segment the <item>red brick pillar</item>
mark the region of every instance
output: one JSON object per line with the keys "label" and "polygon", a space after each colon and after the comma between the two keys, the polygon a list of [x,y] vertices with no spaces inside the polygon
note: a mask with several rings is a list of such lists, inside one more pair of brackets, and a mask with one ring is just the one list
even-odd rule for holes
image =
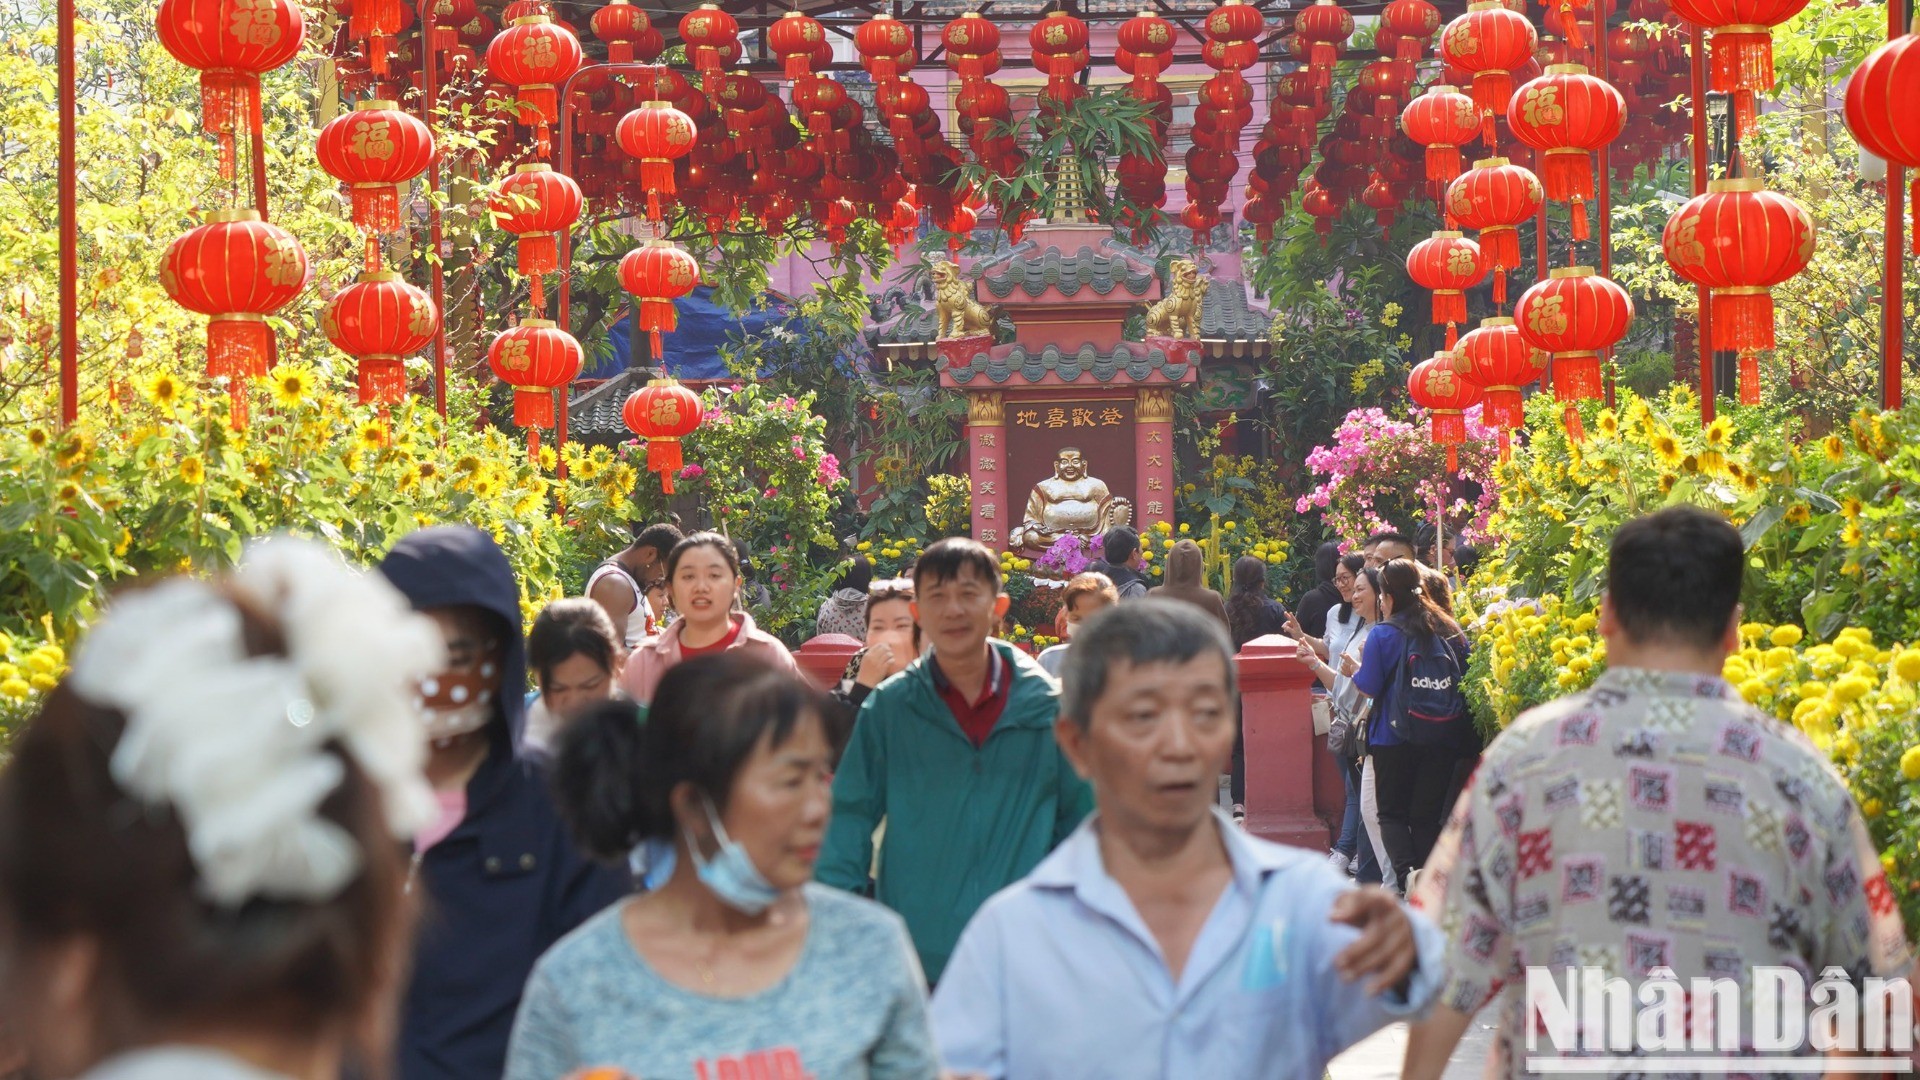
{"label": "red brick pillar", "polygon": [[1172,388],[1167,386],[1141,388],[1136,395],[1136,471],[1139,488],[1134,506],[1134,525],[1143,533],[1160,521],[1172,522],[1177,499],[1174,477]]}
{"label": "red brick pillar", "polygon": [[1316,812],[1316,760],[1326,756],[1323,739],[1315,736],[1311,688],[1315,681],[1308,667],[1296,657],[1296,643],[1281,635],[1270,635],[1248,642],[1237,656],[1244,726],[1248,831],[1264,839],[1324,851],[1330,844],[1329,827]]}

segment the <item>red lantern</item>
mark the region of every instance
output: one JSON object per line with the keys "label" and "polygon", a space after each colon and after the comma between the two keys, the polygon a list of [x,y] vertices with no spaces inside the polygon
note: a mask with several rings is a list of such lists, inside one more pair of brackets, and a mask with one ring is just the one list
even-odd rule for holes
{"label": "red lantern", "polygon": [[1506,272],[1520,266],[1520,253],[1516,226],[1535,217],[1543,197],[1542,185],[1530,170],[1509,163],[1504,157],[1477,161],[1472,169],[1455,179],[1447,189],[1446,212],[1462,226],[1479,231],[1479,243],[1486,261],[1495,271],[1494,300],[1497,305],[1506,303]]}
{"label": "red lantern", "polygon": [[441,322],[428,293],[405,282],[397,272],[378,271],[362,274],[356,283],[340,291],[324,308],[320,327],[335,347],[356,359],[358,368],[358,398],[361,403],[397,404],[405,397],[404,360],[431,342]]}
{"label": "red lantern", "polygon": [[1320,238],[1323,247],[1328,243],[1334,223],[1345,209],[1341,200],[1316,182],[1310,182],[1301,197],[1301,208],[1314,219],[1313,229]]}
{"label": "red lantern", "polygon": [[1548,199],[1569,202],[1573,237],[1583,241],[1590,235],[1584,201],[1594,196],[1594,179],[1588,154],[1604,148],[1620,135],[1625,123],[1625,103],[1619,91],[1605,81],[1589,75],[1583,65],[1550,66],[1544,75],[1523,85],[1514,94],[1507,108],[1508,123],[1516,139],[1544,153],[1543,170],[1544,189]]}
{"label": "red lantern", "polygon": [[1533,283],[1515,304],[1515,322],[1519,333],[1530,345],[1552,355],[1555,398],[1566,406],[1564,421],[1569,436],[1577,440],[1582,436],[1577,401],[1596,399],[1602,395],[1601,355],[1623,337],[1633,316],[1633,303],[1623,288],[1587,267],[1553,268],[1547,280]]}
{"label": "red lantern", "polygon": [[590,21],[590,26],[596,38],[607,44],[608,60],[613,63],[629,63],[635,60],[637,46],[644,44],[652,30],[651,21],[645,11],[626,0],[611,0],[595,12]]}
{"label": "red lantern", "polygon": [[1891,163],[1908,168],[1912,184],[1908,206],[1913,216],[1913,252],[1920,255],[1920,106],[1920,55],[1920,35],[1906,34],[1878,48],[1849,77],[1844,101],[1847,125],[1862,147]]}
{"label": "red lantern", "polygon": [[566,386],[580,373],[584,353],[575,338],[546,319],[529,319],[495,337],[488,351],[489,365],[497,377],[514,388],[514,424],[529,429],[528,457],[536,457],[539,445],[538,429],[554,427],[555,417],[554,391]]}
{"label": "red lantern", "polygon": [[571,227],[582,209],[583,196],[574,180],[541,163],[518,166],[515,172],[500,183],[489,207],[500,227],[517,235],[517,269],[531,280],[531,300],[536,311],[544,312],[544,288],[542,276],[558,269],[556,232]]}
{"label": "red lantern", "polygon": [[622,287],[639,299],[639,327],[649,333],[654,357],[662,356],[661,334],[677,330],[677,311],[673,301],[689,294],[700,282],[699,263],[686,251],[664,240],[650,240],[622,257],[619,270]]}
{"label": "red lantern", "polygon": [[1072,61],[1074,55],[1085,49],[1088,43],[1088,31],[1085,22],[1062,11],[1057,10],[1049,13],[1032,27],[1029,34],[1034,66],[1049,76],[1064,76],[1072,74],[1079,69]]}
{"label": "red lantern", "polygon": [[[558,121],[557,87],[578,69],[583,59],[579,41],[571,31],[554,23],[548,16],[536,15],[518,19],[491,43],[486,54],[489,71],[499,79],[517,88],[516,120],[535,128],[539,155],[546,156],[550,151],[550,125]],[[535,114],[530,122],[524,113],[528,108]]]}
{"label": "red lantern", "polygon": [[997,66],[997,55],[1000,39],[1000,29],[977,12],[967,12],[945,25],[942,32],[942,42],[947,52],[949,66],[964,80],[982,79],[989,74],[987,57],[994,56],[993,65]]}
{"label": "red lantern", "polygon": [[1707,192],[1690,200],[1669,220],[1662,239],[1666,257],[1675,272],[1692,283],[1710,288],[1712,299],[1711,349],[1735,351],[1739,357],[1742,404],[1759,403],[1758,352],[1775,346],[1774,315],[1770,289],[1805,269],[1816,248],[1816,228],[1808,211],[1793,199],[1765,190],[1759,178],[1709,180]]}
{"label": "red lantern", "polygon": [[885,81],[900,77],[903,69],[899,59],[905,54],[908,68],[912,65],[913,33],[908,25],[882,12],[860,26],[855,35],[855,44],[867,69],[876,80]]}
{"label": "red lantern", "polygon": [[1204,24],[1205,36],[1215,40],[1229,42],[1254,41],[1264,28],[1264,19],[1258,9],[1248,5],[1242,0],[1222,0],[1219,6],[1209,13]]}
{"label": "red lantern", "polygon": [[1528,19],[1493,0],[1470,3],[1467,12],[1449,23],[1441,37],[1441,50],[1446,62],[1472,74],[1472,95],[1483,120],[1483,139],[1490,150],[1496,146],[1495,115],[1504,115],[1513,91],[1513,74],[1529,64],[1537,43],[1537,34]]}
{"label": "red lantern", "polygon": [[1479,124],[1473,100],[1452,86],[1438,84],[1429,87],[1425,93],[1407,104],[1401,116],[1402,128],[1409,137],[1426,148],[1426,177],[1434,188],[1436,197],[1444,190],[1444,186],[1460,174],[1460,147],[1471,141],[1479,132]]}
{"label": "red lantern", "polygon": [[1376,222],[1382,230],[1383,236],[1392,227],[1401,199],[1390,184],[1376,174],[1360,194],[1360,202],[1365,206],[1375,211]]}
{"label": "red lantern", "polygon": [[703,85],[710,91],[714,88],[713,80],[723,71],[725,54],[729,47],[738,49],[738,24],[734,18],[714,3],[703,3],[693,11],[682,17],[679,26],[680,35],[687,48],[688,57],[701,77]]}
{"label": "red lantern", "polygon": [[812,58],[816,47],[825,40],[823,27],[818,21],[798,11],[789,11],[769,29],[767,40],[771,50],[782,59],[786,77],[790,83],[811,74]]}
{"label": "red lantern", "polygon": [[1544,369],[1539,361],[1544,355],[1520,334],[1512,318],[1500,317],[1483,320],[1479,327],[1462,336],[1453,350],[1455,371],[1483,393],[1484,421],[1490,426],[1512,431],[1524,425],[1523,390],[1541,377]]}
{"label": "red lantern", "polygon": [[1482,259],[1480,246],[1457,231],[1436,231],[1427,239],[1420,242],[1410,251],[1406,261],[1409,276],[1417,284],[1433,293],[1431,323],[1447,325],[1448,348],[1453,348],[1458,325],[1466,321],[1468,314],[1464,290],[1478,286],[1485,280],[1487,268]]}
{"label": "red lantern", "polygon": [[324,127],[317,141],[317,159],[324,170],[350,187],[353,222],[368,234],[366,267],[370,272],[379,268],[378,234],[396,231],[400,226],[401,188],[426,169],[434,154],[434,142],[426,125],[388,100],[358,102],[353,112],[339,116]]}
{"label": "red lantern", "polygon": [[1793,17],[1806,7],[1808,0],[1673,0],[1672,8],[1680,17],[1710,30],[1711,48],[1712,90],[1732,94],[1737,135],[1745,137],[1756,113],[1755,91],[1771,89],[1774,84],[1771,28]]}
{"label": "red lantern", "polygon": [[1381,12],[1382,25],[1396,37],[1393,57],[1403,63],[1417,63],[1422,57],[1425,48],[1441,25],[1440,12],[1427,0],[1391,0]]}
{"label": "red lantern", "polygon": [[683,466],[681,439],[698,428],[702,418],[702,406],[698,397],[672,378],[651,379],[648,385],[630,395],[623,406],[622,416],[628,427],[647,442],[647,468],[660,474],[663,494],[674,494],[674,478]]}
{"label": "red lantern", "polygon": [[294,237],[283,229],[260,220],[256,210],[235,210],[210,213],[208,223],[190,231],[173,243],[163,258],[159,276],[164,288],[175,301],[191,311],[209,316],[206,373],[211,377],[228,377],[235,426],[246,424],[246,379],[266,374],[275,339],[264,318],[284,306],[299,294],[307,280],[307,258]]}
{"label": "red lantern", "polygon": [[1299,13],[1295,23],[1296,34],[1309,45],[1306,57],[1311,82],[1320,101],[1325,101],[1334,63],[1354,30],[1353,17],[1332,0],[1317,0],[1314,4]]}
{"label": "red lantern", "polygon": [[661,201],[676,196],[673,162],[690,152],[699,136],[691,117],[662,101],[650,101],[623,116],[616,129],[616,139],[623,151],[640,162],[639,182],[647,197],[647,217],[657,221],[661,219]]}
{"label": "red lantern", "polygon": [[299,6],[289,0],[161,0],[155,22],[158,39],[177,61],[201,72],[202,128],[218,138],[220,177],[230,181],[235,175],[235,133],[244,121],[254,140],[262,138],[258,75],[282,66],[298,54],[304,40],[304,23]]}
{"label": "red lantern", "polygon": [[1168,65],[1173,52],[1174,32],[1171,23],[1150,12],[1142,11],[1121,25],[1118,35],[1119,47],[1133,55],[1133,82],[1137,92],[1153,81]]}
{"label": "red lantern", "polygon": [[1481,390],[1455,372],[1452,354],[1442,351],[1416,365],[1408,375],[1408,391],[1414,403],[1429,412],[1431,437],[1434,444],[1446,446],[1448,472],[1458,471],[1457,447],[1466,441],[1465,410],[1480,402]]}

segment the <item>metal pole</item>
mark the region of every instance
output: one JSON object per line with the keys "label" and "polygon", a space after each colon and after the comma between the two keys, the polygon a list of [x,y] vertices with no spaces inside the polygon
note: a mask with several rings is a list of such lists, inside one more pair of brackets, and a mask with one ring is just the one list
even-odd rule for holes
{"label": "metal pole", "polygon": [[[1886,197],[1882,329],[1883,341],[1882,408],[1890,410],[1902,407],[1903,349],[1903,246],[1905,207],[1906,169],[1890,160],[1886,167]],[[1889,41],[1899,38],[1905,29],[1906,3],[1902,0],[1889,0],[1887,7]]]}
{"label": "metal pole", "polygon": [[77,351],[77,246],[76,193],[77,171],[76,134],[77,97],[75,71],[75,0],[57,0],[57,22],[58,170],[57,174],[60,344],[59,372],[61,423],[65,427],[77,420],[78,392]]}
{"label": "metal pole", "polygon": [[[1692,131],[1692,171],[1693,191],[1696,196],[1706,193],[1708,165],[1705,46],[1703,30],[1698,24],[1689,24],[1690,58],[1690,112]],[[1711,342],[1712,334],[1711,294],[1706,286],[1697,289],[1697,346],[1699,353],[1700,408],[1703,423],[1711,423],[1715,414],[1715,394],[1714,355]]]}
{"label": "metal pole", "polygon": [[269,216],[262,97],[261,90],[257,86],[249,95],[250,100],[252,185],[253,203],[262,221],[270,220]]}
{"label": "metal pole", "polygon": [[[439,193],[441,178],[439,161],[441,156],[437,147],[427,169],[430,295],[440,319],[432,344],[432,354],[435,410],[443,419],[447,414],[447,343],[445,327],[449,314],[446,308],[443,256],[444,231],[442,214],[435,196]],[[423,6],[425,16],[423,20],[422,119],[432,132],[438,92],[434,35],[437,4],[429,3]]]}

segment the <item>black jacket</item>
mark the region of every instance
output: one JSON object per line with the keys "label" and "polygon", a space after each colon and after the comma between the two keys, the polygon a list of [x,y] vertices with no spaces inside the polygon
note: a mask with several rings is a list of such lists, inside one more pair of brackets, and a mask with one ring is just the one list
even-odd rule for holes
{"label": "black jacket", "polygon": [[401,539],[379,568],[417,609],[472,604],[500,618],[507,643],[499,713],[489,731],[492,750],[467,785],[467,816],[450,835],[417,858],[413,881],[425,894],[397,1053],[399,1080],[475,1080],[502,1074],[509,1033],[524,985],[536,959],[557,940],[630,889],[628,873],[589,862],[575,848],[550,799],[540,761],[517,750],[524,718],[525,656],[517,585],[505,556],[487,534],[473,528],[448,526],[420,530]]}
{"label": "black jacket", "polygon": [[1321,582],[1302,596],[1295,610],[1295,616],[1304,634],[1317,638],[1325,636],[1329,611],[1342,603],[1338,588],[1331,582]]}

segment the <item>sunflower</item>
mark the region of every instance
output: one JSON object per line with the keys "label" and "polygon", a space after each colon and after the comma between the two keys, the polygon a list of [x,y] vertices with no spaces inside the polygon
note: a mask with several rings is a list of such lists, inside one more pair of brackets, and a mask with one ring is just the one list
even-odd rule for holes
{"label": "sunflower", "polygon": [[537,461],[539,468],[545,471],[551,471],[555,469],[558,460],[556,452],[551,446],[543,445],[537,455]]}
{"label": "sunflower", "polygon": [[28,429],[26,436],[29,447],[36,451],[43,451],[51,444],[51,437],[46,429],[36,426]]}
{"label": "sunflower", "polygon": [[1785,518],[1790,525],[1806,525],[1811,517],[1810,507],[1804,503],[1796,503],[1787,510]]}
{"label": "sunflower", "polygon": [[269,483],[274,477],[274,468],[272,462],[266,458],[262,457],[252,459],[247,466],[248,471],[258,483]]}
{"label": "sunflower", "polygon": [[586,481],[592,480],[604,470],[601,462],[592,457],[584,457],[574,468],[574,477],[579,480]]}
{"label": "sunflower", "polygon": [[514,503],[512,507],[512,513],[516,516],[526,516],[531,514],[539,508],[542,502],[541,497],[530,492],[521,495]]}
{"label": "sunflower", "polygon": [[1863,510],[1863,503],[1857,498],[1850,495],[1841,500],[1840,507],[1843,517],[1850,521],[1858,520]]}
{"label": "sunflower", "polygon": [[1684,456],[1679,443],[1673,434],[1664,431],[1654,436],[1650,444],[1662,466],[1670,468],[1680,465]]}
{"label": "sunflower", "polygon": [[1680,465],[1683,472],[1688,473],[1694,473],[1699,472],[1701,467],[1700,460],[1692,454],[1688,454],[1681,460]]}
{"label": "sunflower", "polygon": [[1829,463],[1838,464],[1844,460],[1845,454],[1845,446],[1843,442],[1837,435],[1830,434],[1820,441],[1822,449]]}
{"label": "sunflower", "polygon": [[386,427],[378,421],[368,421],[358,426],[355,435],[355,443],[360,449],[370,452],[376,452],[387,446],[388,434]]}
{"label": "sunflower", "polygon": [[1841,540],[1844,545],[1850,547],[1858,546],[1862,540],[1862,532],[1857,522],[1849,520],[1844,526],[1840,535]]}
{"label": "sunflower", "polygon": [[1713,448],[1723,448],[1728,444],[1731,434],[1731,423],[1724,417],[1720,417],[1709,423],[1704,432],[1704,441],[1707,446]]}
{"label": "sunflower", "polygon": [[1618,420],[1612,409],[1602,409],[1596,419],[1596,427],[1603,437],[1612,438],[1618,434]]}
{"label": "sunflower", "polygon": [[179,469],[179,477],[192,486],[199,486],[205,482],[206,476],[205,465],[199,456],[193,455],[187,457],[180,462]]}
{"label": "sunflower", "polygon": [[481,467],[481,462],[479,458],[473,455],[465,455],[456,460],[453,467],[456,471],[469,474],[477,472]]}
{"label": "sunflower", "polygon": [[418,466],[410,466],[401,472],[396,482],[396,490],[403,493],[411,491],[420,482],[420,471]]}
{"label": "sunflower", "polygon": [[1664,473],[1658,478],[1659,489],[1662,494],[1670,493],[1678,480],[1678,477],[1671,473]]}
{"label": "sunflower", "polygon": [[438,478],[439,470],[437,464],[431,461],[422,461],[416,468],[421,481],[430,481]]}
{"label": "sunflower", "polygon": [[293,409],[307,403],[312,397],[317,387],[317,379],[312,371],[301,365],[284,365],[273,370],[268,376],[275,405],[283,409]]}
{"label": "sunflower", "polygon": [[495,486],[491,477],[485,476],[479,476],[474,479],[471,488],[472,493],[475,497],[483,499],[490,498],[494,492]]}
{"label": "sunflower", "polygon": [[82,498],[84,493],[80,486],[69,481],[62,484],[57,493],[57,500],[63,504],[71,504],[79,502]]}
{"label": "sunflower", "polygon": [[171,415],[184,396],[184,384],[169,372],[161,372],[148,381],[145,387],[145,395],[148,401],[165,413]]}
{"label": "sunflower", "polygon": [[70,470],[85,462],[92,452],[94,445],[92,440],[83,433],[75,431],[69,433],[61,443],[54,456],[55,464],[63,470]]}

